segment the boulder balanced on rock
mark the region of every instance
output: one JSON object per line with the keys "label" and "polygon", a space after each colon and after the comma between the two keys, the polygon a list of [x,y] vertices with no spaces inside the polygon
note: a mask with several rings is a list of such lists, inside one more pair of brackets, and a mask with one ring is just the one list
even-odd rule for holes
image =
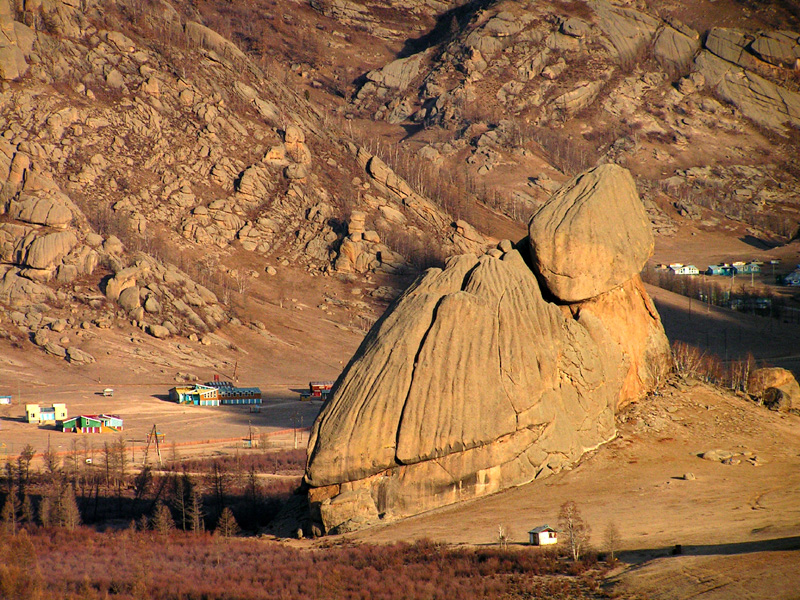
{"label": "boulder balanced on rock", "polygon": [[[451,257],[444,269],[429,269],[374,326],[337,382],[332,398],[313,426],[306,477],[313,516],[327,532],[344,532],[381,519],[400,517],[518,485],[560,470],[615,435],[614,413],[619,405],[648,391],[668,369],[669,348],[657,314],[636,275],[647,258],[648,223],[634,216],[626,225],[628,239],[645,241],[616,262],[627,265],[624,278],[609,278],[601,264],[590,295],[579,293],[575,304],[556,304],[547,276],[539,270],[536,250],[570,233],[568,220],[573,224],[574,243],[581,253],[592,253],[592,246],[608,241],[586,223],[605,209],[605,222],[620,223],[627,217],[614,211],[641,208],[637,196],[620,198],[630,177],[622,168],[601,166],[569,182],[531,220],[531,238],[494,255]],[[547,227],[552,214],[571,214],[557,226]],[[629,251],[622,245],[612,247],[619,252]],[[563,251],[570,252],[571,244],[562,244]]]}

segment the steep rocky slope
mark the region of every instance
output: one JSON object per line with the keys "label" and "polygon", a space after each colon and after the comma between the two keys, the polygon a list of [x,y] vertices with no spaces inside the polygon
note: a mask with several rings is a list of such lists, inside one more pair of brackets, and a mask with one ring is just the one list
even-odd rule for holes
{"label": "steep rocky slope", "polygon": [[[195,20],[202,18],[190,5],[176,2],[116,3],[8,2],[0,2],[0,18],[8,43],[0,48],[0,76],[5,80],[0,98],[0,179],[3,185],[0,206],[0,301],[8,310],[1,316],[4,337],[29,339],[49,353],[80,363],[93,357],[54,342],[67,327],[107,327],[127,321],[156,337],[200,336],[238,318],[232,309],[231,295],[245,296],[257,276],[284,268],[304,270],[312,276],[337,272],[402,276],[416,268],[408,262],[427,247],[441,247],[440,257],[462,237],[449,214],[416,192],[381,161],[353,143],[345,144],[334,120],[285,82],[281,66],[267,71],[232,42]],[[390,248],[380,234],[402,225],[403,237]],[[483,238],[475,233],[473,247],[480,248]]]}
{"label": "steep rocky slope", "polygon": [[[464,255],[451,259],[443,270],[432,269],[422,276],[373,328],[335,386],[333,396],[315,424],[310,443],[306,479],[313,513],[327,532],[343,532],[385,518],[395,518],[496,491],[556,472],[614,435],[616,408],[652,390],[669,369],[669,347],[659,319],[637,276],[652,250],[652,235],[629,172],[606,164],[571,180],[531,219],[530,236],[514,247],[506,240],[485,256]],[[620,259],[604,261],[608,253]],[[598,212],[609,217],[598,221]]]}
{"label": "steep rocky slope", "polygon": [[468,14],[447,13],[451,24],[434,43],[365,74],[353,99],[353,109],[372,118],[420,128],[413,151],[421,158],[440,164],[441,173],[462,172],[475,189],[490,188],[483,200],[514,215],[538,207],[563,178],[599,161],[620,163],[633,170],[658,234],[672,235],[678,213],[712,225],[727,217],[751,225],[754,236],[792,235],[800,219],[796,152],[792,152],[800,125],[799,16],[778,3],[766,3],[751,12],[732,2],[712,3],[701,1],[677,4],[591,1],[545,3],[504,1],[471,3]]}
{"label": "steep rocky slope", "polygon": [[62,319],[71,327],[129,322],[156,336],[201,335],[247,316],[231,309],[262,273],[285,269],[317,275],[375,279],[382,298],[391,298],[418,268],[440,263],[453,252],[481,252],[519,227],[493,210],[522,223],[567,177],[597,161],[624,164],[632,171],[657,236],[673,235],[679,219],[692,219],[702,230],[724,227],[726,218],[740,220],[756,238],[778,240],[796,229],[798,165],[790,143],[796,127],[797,78],[790,65],[797,52],[796,15],[775,4],[751,13],[727,2],[715,4],[716,21],[702,0],[679,7],[595,1],[548,4],[505,2],[298,2],[279,7],[272,1],[218,5],[212,1],[68,2],[5,0],[1,4],[0,76],[4,81],[0,102],[2,199],[0,300],[7,308],[3,335],[19,341]]}

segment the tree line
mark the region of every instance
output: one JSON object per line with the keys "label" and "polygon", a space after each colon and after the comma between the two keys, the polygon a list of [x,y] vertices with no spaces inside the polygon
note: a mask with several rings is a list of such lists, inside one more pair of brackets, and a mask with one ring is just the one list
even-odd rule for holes
{"label": "tree line", "polygon": [[[133,466],[125,439],[118,438],[97,449],[88,447],[75,449],[61,460],[52,449],[45,450],[40,470],[30,468],[36,451],[28,444],[16,458],[8,458],[0,475],[0,521],[7,531],[15,532],[21,528],[52,527],[73,530],[82,523],[94,525],[123,521],[140,530],[153,530],[164,533],[173,529],[197,533],[212,529],[226,535],[233,535],[241,529],[255,531],[269,524],[298,485],[306,457],[296,457],[297,451],[278,451],[251,456],[185,461],[175,458],[167,467],[156,470],[152,465]],[[280,467],[280,476],[265,481],[264,471],[278,473]]]}

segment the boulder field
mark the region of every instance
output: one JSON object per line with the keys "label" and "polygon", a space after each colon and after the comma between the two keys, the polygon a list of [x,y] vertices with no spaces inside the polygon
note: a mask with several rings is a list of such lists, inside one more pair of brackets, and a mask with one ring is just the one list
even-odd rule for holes
{"label": "boulder field", "polygon": [[495,251],[480,257],[469,254],[450,258],[443,269],[428,269],[387,311],[373,327],[335,385],[334,392],[313,427],[305,479],[313,518],[325,533],[339,533],[491,493],[557,472],[616,435],[615,412],[620,406],[651,391],[671,368],[670,350],[659,317],[638,276],[654,245],[651,231],[629,171],[615,165],[601,165],[568,181],[530,220],[529,236],[515,245],[503,240]]}

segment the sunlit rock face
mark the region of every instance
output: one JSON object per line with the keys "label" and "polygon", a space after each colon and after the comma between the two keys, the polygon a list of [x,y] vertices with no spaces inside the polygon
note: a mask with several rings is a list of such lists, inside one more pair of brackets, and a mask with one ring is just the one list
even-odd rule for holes
{"label": "sunlit rock face", "polygon": [[465,255],[451,258],[443,269],[430,269],[417,280],[372,329],[338,381],[332,397],[315,424],[310,443],[306,477],[313,514],[326,532],[341,532],[498,491],[556,472],[615,435],[614,415],[618,406],[649,391],[668,369],[669,348],[660,320],[637,275],[652,251],[652,235],[629,173],[617,166],[601,166],[568,181],[531,219],[530,238],[486,256]]}

